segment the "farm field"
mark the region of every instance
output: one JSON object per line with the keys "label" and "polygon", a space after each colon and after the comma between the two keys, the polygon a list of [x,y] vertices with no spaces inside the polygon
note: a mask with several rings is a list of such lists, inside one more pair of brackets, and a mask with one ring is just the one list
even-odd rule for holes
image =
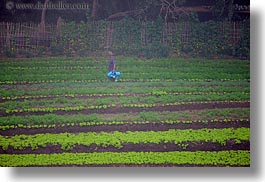
{"label": "farm field", "polygon": [[85,58],[39,58],[24,60],[8,60],[0,62],[0,166],[113,166],[117,167],[124,166],[164,166],[169,167],[200,166],[221,167],[250,166],[250,62],[243,60],[221,60],[170,58],[148,60],[130,57],[116,57],[117,70],[121,72],[121,79],[117,82],[108,81],[107,74],[108,58]]}

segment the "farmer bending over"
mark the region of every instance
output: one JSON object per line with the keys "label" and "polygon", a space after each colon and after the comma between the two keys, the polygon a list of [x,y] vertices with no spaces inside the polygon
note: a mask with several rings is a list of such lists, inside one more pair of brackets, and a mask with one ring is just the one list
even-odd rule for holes
{"label": "farmer bending over", "polygon": [[108,68],[108,78],[112,81],[116,81],[118,80],[120,76],[120,72],[116,72],[116,65],[114,57],[114,54],[110,51],[109,50],[110,60]]}

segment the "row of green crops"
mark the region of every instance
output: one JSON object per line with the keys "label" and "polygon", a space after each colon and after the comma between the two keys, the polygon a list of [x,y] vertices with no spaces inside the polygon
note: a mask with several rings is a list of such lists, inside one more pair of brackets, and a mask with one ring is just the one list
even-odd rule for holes
{"label": "row of green crops", "polygon": [[84,126],[89,126],[110,125],[121,125],[121,126],[126,124],[129,125],[134,125],[155,124],[169,125],[176,124],[188,124],[201,123],[205,124],[205,126],[209,123],[233,123],[245,122],[249,122],[249,120],[246,116],[246,118],[234,119],[227,118],[223,119],[199,120],[174,120],[154,121],[147,121],[149,120],[141,121],[136,120],[134,121],[92,121],[84,122],[86,121],[80,122],[67,122],[63,121],[59,123],[55,124],[46,124],[50,122],[48,122],[44,124],[33,124],[35,125],[29,124],[21,124],[11,125],[13,124],[5,125],[0,125],[0,130],[6,130],[19,128],[30,129],[52,128],[64,127],[73,126],[83,127]]}
{"label": "row of green crops", "polygon": [[[157,90],[159,91],[154,91],[150,93],[136,93],[132,94],[116,93],[110,93],[96,94],[98,93],[90,94],[64,94],[60,95],[56,94],[52,95],[30,95],[14,96],[10,96],[0,98],[3,100],[14,100],[25,99],[23,100],[30,99],[49,99],[66,97],[70,98],[79,97],[85,98],[86,97],[115,97],[128,96],[126,97],[133,96],[149,96],[154,95],[158,97],[164,95],[213,95],[211,94],[218,95],[222,95],[229,94],[226,92],[174,92],[170,93],[170,92],[163,91]],[[247,92],[238,92],[241,94],[248,95],[251,93]]]}
{"label": "row of green crops", "polygon": [[[27,68],[21,67],[11,67],[3,68],[2,73],[5,74],[9,74],[11,75],[16,73],[28,75],[35,74],[40,74],[40,73],[44,75],[50,73],[56,75],[54,74],[58,74],[60,75],[69,73],[74,74],[96,74],[100,73],[101,74],[106,72],[107,71],[103,68],[99,67],[76,66],[72,66],[74,67],[25,67]],[[198,67],[190,69],[189,67],[179,67],[175,68],[169,67],[148,67],[154,72],[153,75],[157,73],[164,73],[162,74],[168,73],[168,71],[176,73],[185,73],[190,72],[203,73],[207,71],[211,73],[218,71],[223,73],[236,75],[239,74],[246,74],[246,68],[239,68],[238,67],[236,71],[233,70],[236,68],[225,68],[221,67],[219,68],[215,67],[210,69],[206,69],[202,67],[198,66]],[[148,70],[144,67],[137,67],[133,66],[131,67],[122,67],[123,73],[124,75],[135,73],[142,75],[146,75],[149,74]]]}
{"label": "row of green crops", "polygon": [[26,100],[22,102],[20,101],[9,101],[0,103],[0,107],[2,111],[13,110],[17,109],[18,110],[26,110],[31,108],[42,109],[50,107],[51,108],[81,107],[79,110],[84,108],[95,109],[103,107],[104,108],[120,105],[127,107],[132,107],[133,104],[138,105],[133,107],[137,107],[140,105],[145,105],[147,104],[153,107],[159,104],[173,103],[178,102],[188,102],[211,101],[246,101],[250,99],[250,95],[245,93],[238,93],[234,92],[236,93],[215,94],[191,95],[193,94],[175,95],[148,96],[143,97],[141,96],[120,96],[118,100],[116,97],[91,98],[59,98],[40,100]]}
{"label": "row of green crops", "polygon": [[[106,70],[106,66],[108,63],[104,61],[104,65],[97,64],[97,66],[84,66],[80,65],[72,66],[51,66],[43,67],[45,66],[35,67],[37,66],[27,67],[15,66],[3,65],[2,71],[6,74],[7,73],[11,75],[15,74],[16,72],[21,74],[25,74],[27,75],[39,73],[40,74],[45,74],[49,73],[54,74],[64,74],[68,72],[72,74],[96,73],[104,73]],[[178,66],[160,65],[162,66],[156,65],[148,67],[154,71],[154,73],[159,72],[164,72],[169,71],[177,73],[193,72],[198,73],[202,73],[206,71],[212,72],[217,71],[222,73],[233,74],[242,74],[247,73],[247,65],[243,66],[236,67],[232,65],[232,66],[227,68],[223,65],[211,67],[207,65],[195,65],[196,67],[185,66],[181,66],[177,67]],[[146,65],[123,65],[124,63],[121,64],[122,67],[119,66],[119,69],[122,68],[124,73],[128,74],[136,72],[136,73],[143,74],[150,73],[147,69]]]}
{"label": "row of green crops", "polygon": [[[144,61],[132,58],[124,61],[123,58],[117,58],[121,60],[118,69],[122,71],[122,79],[133,79],[138,80],[143,78],[148,79],[160,79],[164,80],[171,79],[185,79],[189,80],[196,79],[194,80],[207,79],[224,79],[226,80],[249,79],[249,62],[245,61],[242,62],[237,65],[229,60],[216,61],[215,66],[212,61],[188,60],[183,60],[169,59],[164,61],[158,60]],[[19,70],[17,69],[13,70],[10,68],[23,67],[18,63],[8,64],[2,63],[2,68],[0,80],[2,84],[4,83],[8,84],[9,83],[24,82],[28,81],[29,83],[38,81],[39,82],[45,81],[54,82],[62,81],[62,77],[65,80],[74,80],[78,81],[83,80],[91,80],[101,81],[105,80],[108,62],[102,58],[97,61],[89,59],[75,62],[74,61],[70,62],[68,66],[74,66],[78,68],[85,66],[90,69],[87,70],[83,69],[53,69]],[[55,65],[67,64],[67,62],[65,63],[63,58],[56,63],[47,61],[40,62],[39,65],[44,65],[48,64]],[[34,68],[38,63],[29,61],[24,64],[34,64]],[[96,63],[98,67],[91,70],[90,66],[94,67]],[[158,68],[155,68],[151,71],[150,66],[155,66]],[[172,68],[172,65],[176,65],[175,69]],[[192,63],[192,66],[188,65]]]}
{"label": "row of green crops", "polygon": [[12,113],[32,112],[50,112],[50,113],[58,111],[79,111],[87,109],[90,110],[94,110],[112,108],[144,108],[151,108],[159,106],[163,107],[168,106],[175,106],[189,104],[220,104],[239,103],[246,103],[250,101],[246,100],[242,100],[244,101],[238,100],[234,101],[224,100],[220,100],[218,101],[203,101],[183,102],[175,102],[163,104],[142,103],[140,104],[124,104],[120,105],[112,104],[92,105],[88,106],[82,105],[75,106],[59,107],[39,107],[29,108],[7,109],[3,111],[7,114]]}
{"label": "row of green crops", "polygon": [[61,165],[90,165],[125,164],[141,165],[142,164],[148,165],[149,164],[162,164],[191,165],[210,165],[217,166],[215,165],[230,166],[250,166],[250,155],[249,151],[235,151],[225,151],[211,152],[207,151],[185,152],[177,152],[179,151],[171,152],[121,152],[117,153],[113,152],[91,153],[72,153],[50,154],[22,154],[16,155],[4,154],[0,154],[0,166],[38,166]]}
{"label": "row of green crops", "polygon": [[[2,98],[7,100],[12,99],[11,97],[23,98],[28,99],[26,96],[31,97],[35,97],[39,98],[47,96],[55,96],[59,95],[64,96],[73,97],[76,95],[80,95],[85,94],[91,96],[99,96],[97,97],[106,96],[116,96],[114,95],[121,96],[127,93],[140,94],[149,94],[158,95],[161,93],[165,95],[168,94],[172,94],[176,93],[177,94],[200,93],[215,92],[219,93],[240,92],[244,92],[249,93],[251,88],[241,85],[211,85],[202,87],[201,84],[187,86],[179,84],[171,85],[163,84],[159,86],[154,87],[147,85],[145,87],[140,84],[131,84],[131,86],[124,87],[120,85],[113,86],[109,85],[107,90],[103,85],[91,87],[90,85],[84,85],[74,84],[68,87],[61,87],[60,88],[61,84],[51,85],[47,85],[40,88],[37,85],[27,86],[27,88],[21,86],[18,90],[18,86],[14,89],[6,89],[0,91]],[[46,89],[49,88],[49,90]]]}
{"label": "row of green crops", "polygon": [[[102,79],[87,79],[87,80],[82,78],[78,79],[73,79],[71,78],[67,80],[65,79],[57,79],[51,80],[53,79],[48,79],[49,77],[47,76],[47,80],[35,80],[37,78],[33,77],[32,78],[33,80],[10,80],[0,81],[0,85],[7,84],[13,85],[22,84],[32,84],[51,83],[92,83],[105,82],[105,84],[107,80],[105,77],[106,76],[105,74],[103,79],[103,76]],[[208,78],[203,79],[191,78],[192,79],[187,78],[177,79],[158,79],[160,78],[152,79],[154,78],[150,79],[146,78],[145,79],[139,78],[140,79],[132,78],[134,79],[131,78],[127,79],[119,79],[119,82],[176,82],[180,81],[193,82],[203,82],[220,81],[224,81],[241,82],[241,81],[245,82],[249,82],[251,80],[249,79],[233,79],[229,78],[211,79],[206,79]]]}
{"label": "row of green crops", "polygon": [[60,145],[63,150],[72,150],[75,145],[83,145],[88,147],[93,144],[105,147],[112,146],[119,149],[122,148],[122,143],[134,143],[132,144],[146,143],[144,144],[151,143],[155,144],[162,143],[167,143],[172,142],[178,144],[185,142],[216,142],[224,146],[228,140],[233,140],[237,143],[241,143],[241,141],[249,141],[249,128],[240,128],[236,129],[228,128],[223,129],[203,129],[195,130],[191,129],[183,130],[177,130],[171,129],[167,131],[146,131],[148,132],[138,131],[133,132],[129,131],[125,132],[120,132],[116,131],[112,133],[101,132],[99,133],[93,132],[73,134],[71,133],[49,134],[51,133],[31,135],[0,136],[0,145],[5,151],[10,145],[16,149],[22,150],[29,147],[34,150],[40,147],[45,147],[49,144],[56,145]]}
{"label": "row of green crops", "polygon": [[108,123],[112,121],[128,122],[137,121],[141,122],[142,121],[154,121],[159,122],[169,120],[173,120],[181,122],[181,120],[190,121],[194,121],[194,118],[200,118],[197,120],[199,123],[200,120],[205,122],[217,119],[217,118],[222,120],[232,118],[249,118],[250,111],[249,108],[227,108],[223,109],[206,109],[202,111],[198,110],[199,111],[189,111],[167,112],[169,111],[161,112],[141,112],[134,114],[124,113],[112,115],[100,114],[96,114],[84,115],[80,114],[74,115],[68,115],[67,117],[60,115],[51,114],[41,115],[14,116],[0,117],[0,126],[17,125],[32,125],[59,124],[76,123],[80,123],[84,122],[88,125],[93,123],[95,124]]}
{"label": "row of green crops", "polygon": [[[221,70],[217,70],[220,72],[216,72],[216,69],[210,72],[209,70],[205,71],[195,72],[192,73],[188,72],[183,72],[177,71],[173,72],[168,70],[164,71],[157,71],[153,70],[153,72],[139,72],[132,71],[132,73],[124,72],[123,70],[122,75],[124,79],[139,79],[143,78],[148,79],[156,78],[169,79],[221,79],[249,79],[249,74],[231,73],[226,73]],[[99,78],[103,81],[105,74],[106,76],[106,71],[104,72],[96,70],[97,71],[90,71],[86,73],[82,72],[83,73],[73,73],[68,71],[68,73],[50,73],[48,76],[47,73],[43,74],[38,72],[25,74],[26,73],[19,73],[15,70],[13,75],[9,74],[1,77],[1,81],[9,81],[13,80],[18,81],[29,81],[50,80],[54,81],[55,80],[60,80],[62,77],[66,80],[95,80]]]}
{"label": "row of green crops", "polygon": [[[235,68],[249,68],[249,61],[231,59],[229,60],[226,59],[222,60],[200,59],[196,59],[192,58],[188,59],[182,58],[177,58],[171,57],[173,58],[157,59],[145,59],[145,60],[134,57],[122,57],[120,56],[116,58],[119,64],[123,67],[142,67],[148,65],[149,68],[156,67],[169,67],[173,68],[184,67],[189,67],[189,69],[196,69],[196,67],[217,68],[228,68],[226,69]],[[2,67],[7,66],[7,67],[26,68],[30,68],[34,69],[38,67],[43,67],[48,68],[52,66],[55,67],[75,67],[79,66],[84,67],[91,67],[106,66],[109,58],[105,57],[99,57],[95,58],[89,57],[79,57],[75,58],[61,57],[56,57],[50,58],[36,58],[28,59],[21,61],[13,61],[1,62],[0,64]]]}

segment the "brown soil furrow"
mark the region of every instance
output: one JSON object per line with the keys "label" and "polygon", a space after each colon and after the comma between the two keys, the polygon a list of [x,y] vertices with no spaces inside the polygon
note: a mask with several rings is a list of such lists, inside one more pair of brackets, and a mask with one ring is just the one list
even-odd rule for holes
{"label": "brown soil furrow", "polygon": [[189,145],[185,148],[181,147],[181,145],[177,145],[173,143],[164,143],[154,144],[150,143],[144,144],[145,143],[136,144],[128,143],[124,143],[122,148],[120,149],[111,146],[105,148],[101,146],[98,146],[95,144],[88,146],[80,145],[76,145],[72,150],[68,151],[62,150],[60,145],[49,145],[46,147],[41,147],[37,149],[33,150],[31,148],[27,148],[23,150],[15,149],[12,147],[8,147],[8,149],[4,150],[0,147],[0,154],[48,154],[68,152],[75,153],[80,153],[103,152],[133,152],[131,151],[140,152],[158,152],[181,151],[213,151],[236,150],[250,150],[250,141],[242,141],[242,143],[238,144],[233,141],[227,141],[227,144],[223,146],[218,143],[206,142],[188,142],[182,143]]}
{"label": "brown soil furrow", "polygon": [[140,124],[133,124],[111,125],[105,125],[83,126],[67,126],[61,127],[59,126],[55,128],[30,128],[32,129],[24,128],[20,128],[5,130],[0,130],[0,134],[3,136],[9,136],[23,134],[31,135],[41,133],[62,133],[66,132],[70,133],[91,132],[102,132],[102,131],[106,132],[121,131],[119,132],[134,131],[166,131],[170,129],[194,129],[210,128],[208,129],[215,128],[220,128],[218,129],[227,128],[236,128],[245,127],[249,128],[250,126],[250,122],[248,121],[241,121],[235,122],[237,121],[233,122],[210,122],[206,123],[198,122],[189,123],[167,124],[160,123]]}

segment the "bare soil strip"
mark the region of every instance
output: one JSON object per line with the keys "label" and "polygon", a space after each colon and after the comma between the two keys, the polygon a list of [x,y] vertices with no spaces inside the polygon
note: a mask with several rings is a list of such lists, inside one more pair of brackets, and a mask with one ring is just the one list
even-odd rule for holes
{"label": "bare soil strip", "polygon": [[166,131],[170,129],[192,129],[197,130],[195,129],[210,128],[208,129],[216,128],[220,129],[225,128],[239,128],[244,127],[249,128],[250,126],[250,122],[248,121],[240,121],[236,122],[212,122],[204,123],[198,122],[188,123],[166,124],[159,123],[141,124],[133,124],[111,125],[105,125],[83,126],[67,126],[61,127],[59,126],[55,128],[30,128],[32,129],[24,128],[18,128],[6,130],[0,130],[0,134],[3,136],[9,136],[22,134],[31,135],[42,133],[62,133],[66,132],[70,133],[91,132],[102,132],[102,131],[106,132],[121,131],[119,132],[134,131]]}
{"label": "bare soil strip", "polygon": [[0,147],[0,154],[48,154],[68,152],[75,153],[80,153],[103,152],[133,152],[131,151],[140,152],[158,152],[181,151],[214,151],[237,150],[250,150],[250,141],[243,141],[239,144],[232,141],[227,141],[227,144],[223,146],[218,143],[206,142],[185,142],[184,144],[188,144],[187,148],[182,147],[173,143],[162,143],[156,144],[148,143],[146,144],[142,143],[138,144],[126,143],[123,144],[123,148],[119,149],[111,146],[105,148],[101,146],[98,146],[95,144],[88,146],[80,145],[76,145],[72,150],[68,151],[62,150],[60,145],[49,145],[46,147],[41,147],[35,150],[30,149],[32,148],[27,148],[23,150],[15,149],[12,147],[8,147],[8,149],[4,150]]}

